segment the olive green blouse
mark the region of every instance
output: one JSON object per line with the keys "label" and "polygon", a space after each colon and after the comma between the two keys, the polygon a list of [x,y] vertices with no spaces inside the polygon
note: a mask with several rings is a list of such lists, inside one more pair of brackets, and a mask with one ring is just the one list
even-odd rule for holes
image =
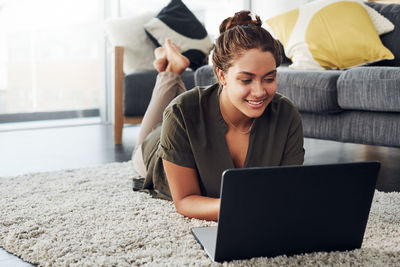
{"label": "olive green blouse", "polygon": [[[158,197],[171,199],[169,188],[162,161],[164,159],[178,165],[195,169],[198,174],[202,195],[210,197],[220,197],[221,176],[224,170],[234,168],[234,166],[225,137],[228,127],[221,114],[219,106],[219,93],[221,89],[217,83],[207,88],[197,87],[180,95],[171,102],[164,112],[163,123],[155,129],[146,139],[142,146],[143,159],[147,169],[147,174],[143,188],[151,190]],[[267,107],[263,115],[256,119],[249,138],[249,144],[244,166],[251,167],[288,165],[302,165],[304,160],[303,138],[301,118],[296,108],[290,100],[280,94],[276,93],[272,101]]]}

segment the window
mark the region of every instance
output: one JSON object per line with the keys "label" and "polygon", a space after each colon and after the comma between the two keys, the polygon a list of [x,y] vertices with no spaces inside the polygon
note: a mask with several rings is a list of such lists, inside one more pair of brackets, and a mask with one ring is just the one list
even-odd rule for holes
{"label": "window", "polygon": [[97,0],[0,0],[0,114],[7,114],[99,109],[101,92],[103,88],[103,55],[102,24],[101,1]]}
{"label": "window", "polygon": [[244,9],[249,9],[247,1],[239,0],[223,0],[219,1],[209,0],[198,1],[194,0],[186,0],[185,3],[188,6],[201,22],[203,22],[206,28],[208,33],[213,40],[219,36],[219,26],[224,19],[234,15],[234,13]]}

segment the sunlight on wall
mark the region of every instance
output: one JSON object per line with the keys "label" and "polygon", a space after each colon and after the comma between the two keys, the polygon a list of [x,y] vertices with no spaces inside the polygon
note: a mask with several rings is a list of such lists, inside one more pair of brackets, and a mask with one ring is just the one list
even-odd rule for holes
{"label": "sunlight on wall", "polygon": [[279,14],[296,8],[306,3],[313,1],[314,0],[278,0],[274,1],[256,0],[252,0],[252,8],[261,18],[264,21],[269,18],[270,18]]}

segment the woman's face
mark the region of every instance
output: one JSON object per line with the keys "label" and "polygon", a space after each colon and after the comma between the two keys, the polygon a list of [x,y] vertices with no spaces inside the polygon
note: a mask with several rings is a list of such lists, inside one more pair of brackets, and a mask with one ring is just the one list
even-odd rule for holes
{"label": "woman's face", "polygon": [[272,52],[264,52],[259,49],[252,49],[244,52],[242,56],[235,60],[232,66],[225,73],[218,69],[218,77],[224,88],[221,94],[223,103],[232,116],[236,113],[236,119],[243,115],[249,118],[256,118],[262,115],[264,111],[271,101],[277,89],[276,68],[276,63]]}

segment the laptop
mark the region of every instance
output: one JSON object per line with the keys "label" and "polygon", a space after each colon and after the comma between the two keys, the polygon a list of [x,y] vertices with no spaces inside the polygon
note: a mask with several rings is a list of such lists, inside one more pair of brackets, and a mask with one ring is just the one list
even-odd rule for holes
{"label": "laptop", "polygon": [[377,178],[380,166],[380,162],[357,162],[335,164],[229,169],[222,174],[221,199],[218,226],[191,228],[193,235],[211,258],[218,262],[259,257],[274,257],[280,255],[291,255],[324,251],[344,251],[356,249],[361,247],[364,234],[375,189]]}

